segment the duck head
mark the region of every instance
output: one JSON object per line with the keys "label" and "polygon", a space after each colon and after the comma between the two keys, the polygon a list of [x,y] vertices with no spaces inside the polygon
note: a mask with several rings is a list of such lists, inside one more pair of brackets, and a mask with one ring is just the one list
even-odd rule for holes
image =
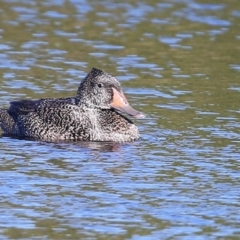
{"label": "duck head", "polygon": [[84,105],[89,108],[110,109],[112,108],[116,110],[120,111],[129,115],[136,118],[142,118],[146,115],[132,108],[128,102],[123,92],[120,84],[115,77],[97,68],[93,68],[83,80],[80,85],[77,92],[77,97],[79,100],[79,104]]}

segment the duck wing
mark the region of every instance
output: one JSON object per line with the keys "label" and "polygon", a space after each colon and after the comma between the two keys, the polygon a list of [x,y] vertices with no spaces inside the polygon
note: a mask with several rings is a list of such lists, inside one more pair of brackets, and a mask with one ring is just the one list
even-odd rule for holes
{"label": "duck wing", "polygon": [[79,118],[81,114],[80,108],[75,105],[75,98],[67,98],[65,99],[53,99],[29,100],[23,100],[11,102],[10,108],[8,110],[9,115],[17,122],[20,117],[22,122],[23,120],[28,121],[37,121],[37,119],[46,124],[54,125],[62,127],[67,124],[71,122],[72,125],[75,121],[79,122]]}
{"label": "duck wing", "polygon": [[53,141],[58,140],[89,140],[90,138],[91,122],[89,118],[89,114],[86,112],[87,110],[81,108],[74,104],[74,98],[69,99],[44,99],[35,101],[27,100],[11,102],[10,108],[8,109],[8,113],[14,121],[14,131],[11,132],[15,135],[34,138],[36,139],[49,140]]}

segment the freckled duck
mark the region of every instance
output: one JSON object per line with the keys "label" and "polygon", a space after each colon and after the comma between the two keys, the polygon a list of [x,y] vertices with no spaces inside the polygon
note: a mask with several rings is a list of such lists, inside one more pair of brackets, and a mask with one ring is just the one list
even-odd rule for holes
{"label": "freckled duck", "polygon": [[23,100],[11,102],[9,109],[0,109],[0,125],[5,135],[30,138],[48,141],[70,140],[83,141],[103,141],[124,142],[137,140],[140,137],[138,129],[131,120],[119,113],[119,111],[136,118],[141,118],[145,116],[131,107],[123,93],[120,84],[115,77],[97,68],[93,68],[81,82],[75,97],[53,99],[55,98],[35,100]]}

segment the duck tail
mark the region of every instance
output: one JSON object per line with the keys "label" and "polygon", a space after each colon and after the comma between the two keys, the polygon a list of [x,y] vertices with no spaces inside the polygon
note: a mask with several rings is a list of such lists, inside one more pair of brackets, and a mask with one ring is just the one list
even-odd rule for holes
{"label": "duck tail", "polygon": [[4,119],[5,110],[4,109],[0,109],[0,125],[4,122],[3,118]]}
{"label": "duck tail", "polygon": [[15,124],[13,119],[9,114],[7,109],[0,109],[0,126],[4,133],[8,133],[11,134],[13,132]]}

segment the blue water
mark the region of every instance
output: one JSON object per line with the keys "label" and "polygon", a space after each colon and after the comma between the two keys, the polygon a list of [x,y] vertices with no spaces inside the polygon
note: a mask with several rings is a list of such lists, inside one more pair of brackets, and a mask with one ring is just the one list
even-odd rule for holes
{"label": "blue water", "polygon": [[94,66],[109,72],[118,78],[131,105],[147,115],[146,119],[134,120],[142,135],[139,141],[125,144],[96,142],[90,143],[74,142],[52,143],[5,137],[0,137],[0,156],[1,160],[0,175],[0,236],[4,239],[145,239],[231,239],[240,237],[238,210],[240,194],[239,187],[239,149],[240,143],[239,98],[239,12],[236,4],[226,0],[219,3],[201,3],[197,1],[178,1],[153,3],[149,1],[115,3],[108,1],[20,1],[2,1],[0,20],[0,71],[1,75],[0,102],[1,107],[7,107],[12,100],[73,96],[76,92],[79,83]]}

